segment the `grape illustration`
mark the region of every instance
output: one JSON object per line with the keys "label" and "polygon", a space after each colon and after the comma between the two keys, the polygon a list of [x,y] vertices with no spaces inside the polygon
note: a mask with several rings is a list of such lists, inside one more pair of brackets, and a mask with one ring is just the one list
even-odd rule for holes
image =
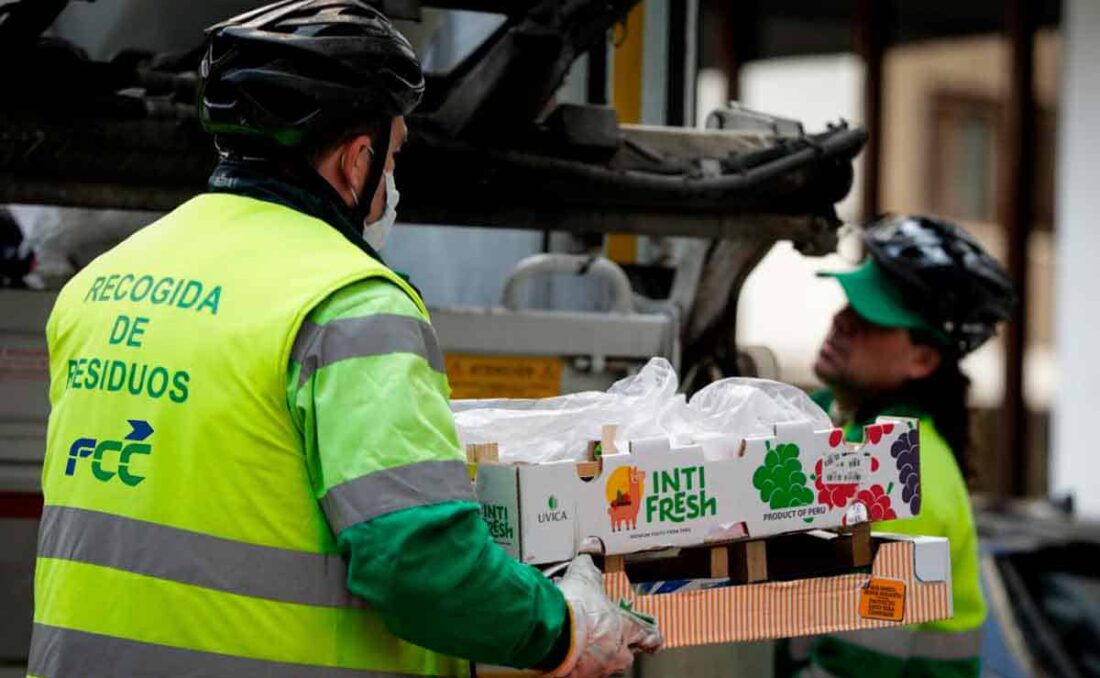
{"label": "grape illustration", "polygon": [[898,518],[892,507],[888,491],[884,491],[881,485],[874,484],[869,489],[860,491],[857,496],[857,501],[863,504],[867,509],[870,516],[870,520],[875,521],[892,520]]}
{"label": "grape illustration", "polygon": [[899,481],[902,485],[902,500],[908,504],[913,515],[919,514],[921,503],[921,497],[919,473],[919,428],[913,428],[901,434],[891,447],[891,455],[896,460]]}
{"label": "grape illustration", "polygon": [[773,450],[770,444],[766,444],[768,450],[762,465],[755,470],[753,477],[753,485],[760,493],[762,501],[767,502],[772,510],[812,505],[814,501],[814,494],[806,485],[808,479],[802,468],[799,458],[800,450],[795,443],[777,445]]}

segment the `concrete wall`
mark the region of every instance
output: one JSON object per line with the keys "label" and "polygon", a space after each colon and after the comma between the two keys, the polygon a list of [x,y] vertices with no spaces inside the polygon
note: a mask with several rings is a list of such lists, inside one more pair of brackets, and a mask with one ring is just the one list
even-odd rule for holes
{"label": "concrete wall", "polygon": [[1052,491],[1072,494],[1081,515],[1100,520],[1100,454],[1092,428],[1100,402],[1100,308],[1096,294],[1096,267],[1100,257],[1100,229],[1096,223],[1100,210],[1100,90],[1100,4],[1092,0],[1067,0],[1063,5],[1065,32],[1065,67],[1061,100],[1060,155],[1058,173],[1056,253],[1060,264],[1057,273],[1056,336],[1063,376],[1057,395],[1053,426]]}

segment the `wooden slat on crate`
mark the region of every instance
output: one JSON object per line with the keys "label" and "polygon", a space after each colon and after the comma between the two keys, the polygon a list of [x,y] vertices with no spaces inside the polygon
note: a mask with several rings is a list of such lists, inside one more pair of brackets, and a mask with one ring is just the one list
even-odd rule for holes
{"label": "wooden slat on crate", "polygon": [[730,576],[729,553],[728,547],[722,546],[711,548],[710,552],[711,558],[711,567],[710,576],[713,578],[727,578]]}
{"label": "wooden slat on crate", "polygon": [[468,444],[466,449],[467,463],[480,463],[484,462],[495,463],[499,462],[499,447],[497,443],[490,443],[476,444]]}
{"label": "wooden slat on crate", "polygon": [[737,582],[752,583],[764,581],[768,578],[768,565],[766,540],[761,539],[741,542],[734,544],[731,548],[734,563],[732,571],[733,577]]}

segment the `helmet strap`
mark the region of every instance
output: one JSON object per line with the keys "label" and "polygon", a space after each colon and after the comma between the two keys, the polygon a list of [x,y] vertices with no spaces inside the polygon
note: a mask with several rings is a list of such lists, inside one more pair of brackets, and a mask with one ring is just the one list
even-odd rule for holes
{"label": "helmet strap", "polygon": [[393,123],[392,119],[383,131],[371,139],[370,153],[371,159],[367,178],[354,210],[354,224],[365,223],[370,213],[373,199],[382,180],[388,155]]}

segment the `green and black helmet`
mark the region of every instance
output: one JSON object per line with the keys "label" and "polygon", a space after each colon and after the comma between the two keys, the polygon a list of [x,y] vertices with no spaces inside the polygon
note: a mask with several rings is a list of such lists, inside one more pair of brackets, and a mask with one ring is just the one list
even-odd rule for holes
{"label": "green and black helmet", "polygon": [[998,323],[1009,319],[1015,310],[1016,297],[1011,280],[998,262],[982,248],[976,240],[960,227],[945,221],[923,216],[892,215],[878,219],[865,230],[864,242],[870,256],[894,284],[908,305],[946,338],[958,354],[964,355],[979,347],[995,334]]}
{"label": "green and black helmet", "polygon": [[419,103],[425,87],[421,67],[413,48],[382,13],[360,0],[284,0],[238,16],[207,29],[208,45],[200,70],[199,107],[203,128],[216,135],[244,135],[264,137],[284,146],[295,146],[316,125],[326,124],[331,116],[389,118],[409,113]]}
{"label": "green and black helmet", "polygon": [[998,262],[961,228],[945,221],[923,216],[889,215],[876,220],[865,228],[863,240],[869,255],[859,269],[843,272],[821,272],[822,276],[835,278],[842,286],[853,310],[868,321],[881,326],[914,330],[957,356],[967,355],[995,335],[997,324],[1010,318],[1016,306],[1016,298],[1011,281]]}

